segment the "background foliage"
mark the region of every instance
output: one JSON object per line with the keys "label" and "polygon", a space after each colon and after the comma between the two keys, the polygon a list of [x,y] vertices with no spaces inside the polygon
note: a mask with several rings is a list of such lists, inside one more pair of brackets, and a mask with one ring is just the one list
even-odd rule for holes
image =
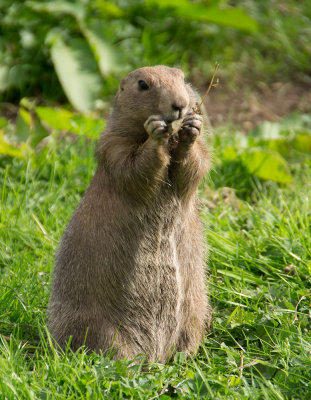
{"label": "background foliage", "polygon": [[191,2],[187,0],[150,0],[118,1],[84,0],[69,1],[51,0],[47,1],[31,0],[20,1],[0,0],[0,91],[3,100],[16,102],[24,96],[39,94],[50,99],[64,100],[63,92],[76,109],[83,111],[96,107],[96,100],[114,91],[121,75],[139,66],[160,64],[179,65],[187,72],[196,73],[206,79],[216,59],[222,64],[222,76],[230,80],[233,72],[268,81],[280,75],[284,78],[294,75],[297,79],[304,80],[310,70],[311,45],[308,39],[311,34],[310,20],[311,14],[308,0],[295,1],[279,2],[274,0],[257,2],[237,0],[232,8],[230,1],[220,0]]}

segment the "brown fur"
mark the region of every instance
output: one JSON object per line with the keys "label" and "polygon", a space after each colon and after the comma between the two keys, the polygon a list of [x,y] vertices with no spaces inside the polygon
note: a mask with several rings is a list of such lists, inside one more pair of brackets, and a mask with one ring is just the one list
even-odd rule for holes
{"label": "brown fur", "polygon": [[[116,358],[134,358],[137,354],[144,353],[149,361],[166,362],[174,350],[194,353],[201,342],[205,323],[210,319],[211,314],[206,296],[204,250],[201,226],[197,210],[195,192],[200,181],[207,170],[209,157],[201,134],[202,126],[200,117],[190,115],[196,102],[196,97],[190,85],[186,84],[181,70],[160,66],[137,69],[122,80],[107,126],[101,137],[98,153],[99,165],[90,185],[67,227],[58,250],[49,306],[49,330],[63,349],[72,335],[71,348],[76,349],[85,343],[90,350],[108,352],[114,349]],[[166,122],[180,118],[184,118],[184,123],[174,138],[168,136]],[[138,88],[138,80],[143,80],[150,86],[147,91]]]}

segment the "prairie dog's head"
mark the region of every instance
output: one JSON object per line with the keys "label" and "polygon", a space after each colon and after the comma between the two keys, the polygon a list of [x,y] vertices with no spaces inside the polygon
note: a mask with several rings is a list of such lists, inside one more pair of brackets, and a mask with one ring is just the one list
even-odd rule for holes
{"label": "prairie dog's head", "polygon": [[161,66],[147,67],[141,68],[133,71],[122,80],[115,100],[115,108],[129,119],[134,120],[143,125],[150,115],[161,115],[165,121],[169,122],[180,118],[186,115],[195,106],[197,99],[189,84],[184,81],[184,74],[180,69]]}

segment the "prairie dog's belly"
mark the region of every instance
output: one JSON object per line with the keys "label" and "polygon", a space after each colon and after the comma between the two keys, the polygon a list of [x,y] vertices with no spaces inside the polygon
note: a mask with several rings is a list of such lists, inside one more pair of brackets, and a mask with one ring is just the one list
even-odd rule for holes
{"label": "prairie dog's belly", "polygon": [[132,334],[137,334],[137,340],[140,341],[140,333],[144,331],[144,335],[141,339],[144,345],[147,346],[144,350],[152,354],[154,359],[164,359],[170,351],[172,346],[175,342],[180,328],[179,325],[181,320],[180,316],[182,300],[183,286],[179,256],[178,258],[175,230],[162,229],[157,232],[152,232],[157,234],[157,240],[150,245],[150,240],[149,235],[143,237],[137,247],[135,263],[125,283],[124,290],[126,291],[124,300],[126,304],[124,308],[126,323],[131,325]]}
{"label": "prairie dog's belly", "polygon": [[159,305],[157,317],[158,331],[157,337],[161,340],[161,336],[165,337],[171,343],[179,329],[180,311],[182,300],[182,280],[180,262],[177,252],[177,247],[174,232],[168,236],[167,240],[163,241],[158,253],[159,263]]}

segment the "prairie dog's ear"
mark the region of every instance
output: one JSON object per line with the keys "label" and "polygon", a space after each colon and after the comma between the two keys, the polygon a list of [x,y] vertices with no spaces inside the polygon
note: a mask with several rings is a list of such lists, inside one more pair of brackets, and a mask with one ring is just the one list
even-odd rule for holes
{"label": "prairie dog's ear", "polygon": [[119,99],[123,92],[126,86],[127,80],[128,82],[128,76],[127,76],[123,78],[120,83],[119,88],[116,94],[115,99],[117,101]]}
{"label": "prairie dog's ear", "polygon": [[184,74],[182,70],[178,68],[172,68],[172,71],[177,75],[179,75],[183,80],[184,78]]}
{"label": "prairie dog's ear", "polygon": [[123,91],[126,85],[126,83],[128,80],[128,76],[127,76],[123,78],[120,83],[119,87],[119,91]]}

